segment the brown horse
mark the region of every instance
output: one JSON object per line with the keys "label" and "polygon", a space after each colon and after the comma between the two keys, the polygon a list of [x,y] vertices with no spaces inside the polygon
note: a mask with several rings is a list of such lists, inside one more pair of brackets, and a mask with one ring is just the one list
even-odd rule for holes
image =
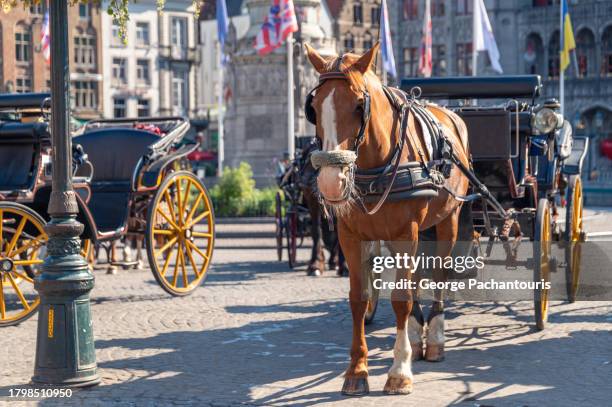
{"label": "brown horse", "polygon": [[[382,201],[364,204],[361,208],[356,204],[353,171],[385,167],[392,161],[396,146],[399,146],[400,163],[420,161],[425,167],[430,160],[423,130],[411,111],[407,116],[406,127],[400,124],[402,116],[374,72],[373,67],[379,48],[377,44],[363,55],[346,54],[337,58],[325,58],[307,44],[306,49],[310,62],[321,76],[321,82],[312,95],[310,103],[311,113],[316,116],[317,133],[323,152],[356,152],[356,161],[349,166],[323,165],[317,180],[318,188],[326,204],[339,214],[339,239],[348,263],[350,282],[349,300],[353,321],[353,333],[350,353],[351,361],[345,375],[343,394],[360,395],[369,393],[368,376],[367,347],[364,332],[364,317],[368,303],[362,292],[366,289],[361,272],[361,242],[388,241],[393,252],[414,255],[420,232],[433,226],[439,242],[436,253],[440,256],[448,256],[457,238],[459,214],[462,204],[445,190],[464,195],[470,183],[457,166],[453,166],[437,196],[399,201]],[[394,290],[391,294],[392,306],[397,320],[393,364],[383,391],[390,394],[406,394],[412,391],[411,359],[422,357],[422,324],[413,309],[412,293],[408,290]],[[426,105],[427,110],[434,115],[460,163],[469,168],[467,133],[465,125],[454,113],[434,105]],[[436,297],[439,302],[434,305],[429,321],[425,358],[431,361],[442,360],[444,347],[444,320],[441,297]],[[396,280],[412,278],[411,269],[396,270]],[[440,281],[445,278],[443,270],[434,270],[434,279]],[[406,143],[399,144],[403,136]],[[399,133],[406,129],[405,136]]]}

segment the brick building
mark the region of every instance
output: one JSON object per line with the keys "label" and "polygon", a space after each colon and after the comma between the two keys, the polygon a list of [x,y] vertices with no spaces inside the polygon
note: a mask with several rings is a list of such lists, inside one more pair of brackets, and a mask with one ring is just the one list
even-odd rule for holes
{"label": "brick building", "polygon": [[378,38],[379,34],[380,8],[380,0],[371,0],[367,1],[359,0],[327,0],[327,6],[333,19],[334,38],[336,39],[339,52],[348,52],[353,51],[357,53],[361,53],[371,48]]}
{"label": "brick building", "polygon": [[[6,13],[0,13],[0,92],[31,92],[48,91],[50,86],[50,67],[42,54],[40,41],[45,11],[43,2],[40,4],[25,8],[19,6]],[[81,119],[101,117],[101,58],[100,35],[101,29],[100,6],[95,4],[79,4],[69,8],[70,29],[69,34],[72,103],[74,116]]]}

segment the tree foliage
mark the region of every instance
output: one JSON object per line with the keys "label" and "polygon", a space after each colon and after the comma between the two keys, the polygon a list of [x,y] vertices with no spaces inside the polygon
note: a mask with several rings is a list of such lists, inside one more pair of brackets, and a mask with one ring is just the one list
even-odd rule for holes
{"label": "tree foliage", "polygon": [[[127,42],[127,24],[129,20],[129,0],[110,0],[109,5],[106,11],[113,19],[119,27],[119,33],[122,41]],[[4,13],[9,13],[12,9],[21,5],[24,9],[33,5],[40,4],[43,0],[0,0],[0,7]],[[192,0],[196,20],[199,16],[199,13],[202,6],[207,0]],[[82,3],[91,3],[99,5],[101,0],[65,0],[72,6]],[[162,13],[164,9],[166,0],[156,0],[158,13]]]}

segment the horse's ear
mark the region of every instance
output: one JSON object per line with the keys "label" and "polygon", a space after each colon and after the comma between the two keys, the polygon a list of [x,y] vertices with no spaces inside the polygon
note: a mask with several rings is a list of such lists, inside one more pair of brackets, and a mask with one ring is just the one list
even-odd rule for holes
{"label": "horse's ear", "polygon": [[320,74],[324,72],[327,64],[326,60],[312,47],[306,42],[304,45],[306,52],[308,58],[311,63],[315,69]]}
{"label": "horse's ear", "polygon": [[359,58],[359,59],[353,66],[363,74],[372,68],[376,68],[374,66],[379,49],[380,44],[379,40],[372,48]]}

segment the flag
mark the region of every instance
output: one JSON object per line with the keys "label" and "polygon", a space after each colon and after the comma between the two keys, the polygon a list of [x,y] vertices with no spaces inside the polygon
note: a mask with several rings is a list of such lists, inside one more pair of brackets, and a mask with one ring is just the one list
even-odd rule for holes
{"label": "flag", "polygon": [[474,14],[473,18],[475,19],[474,23],[475,31],[473,34],[473,40],[474,52],[483,51],[487,51],[492,68],[497,72],[501,74],[503,71],[499,61],[500,55],[494,36],[485,5],[483,0],[476,0]]}
{"label": "flag", "polygon": [[393,77],[397,77],[397,73],[396,68],[391,34],[386,0],[382,0],[380,18],[380,29],[382,33],[382,40],[381,49],[384,69]]}
{"label": "flag", "polygon": [[272,4],[269,13],[264,22],[259,33],[256,37],[254,47],[261,56],[269,53],[281,46],[288,36],[292,33],[298,31],[298,25],[292,0],[272,0]]}
{"label": "flag", "polygon": [[46,62],[49,63],[50,61],[50,37],[49,16],[48,9],[45,13],[43,24],[41,31],[41,51]]}
{"label": "flag", "polygon": [[421,41],[419,55],[419,72],[425,77],[430,77],[432,73],[432,35],[431,12],[431,7],[430,0],[426,0],[425,7],[425,12],[422,32],[423,36]]}
{"label": "flag", "polygon": [[575,50],[576,47],[571,20],[569,13],[568,5],[566,0],[562,0],[562,22],[560,42],[560,68],[562,72],[569,66],[570,60],[570,51]]}
{"label": "flag", "polygon": [[227,12],[226,1],[224,0],[216,0],[216,15],[218,34],[218,39],[222,46],[223,47],[225,43],[227,36],[229,28],[229,21]]}

